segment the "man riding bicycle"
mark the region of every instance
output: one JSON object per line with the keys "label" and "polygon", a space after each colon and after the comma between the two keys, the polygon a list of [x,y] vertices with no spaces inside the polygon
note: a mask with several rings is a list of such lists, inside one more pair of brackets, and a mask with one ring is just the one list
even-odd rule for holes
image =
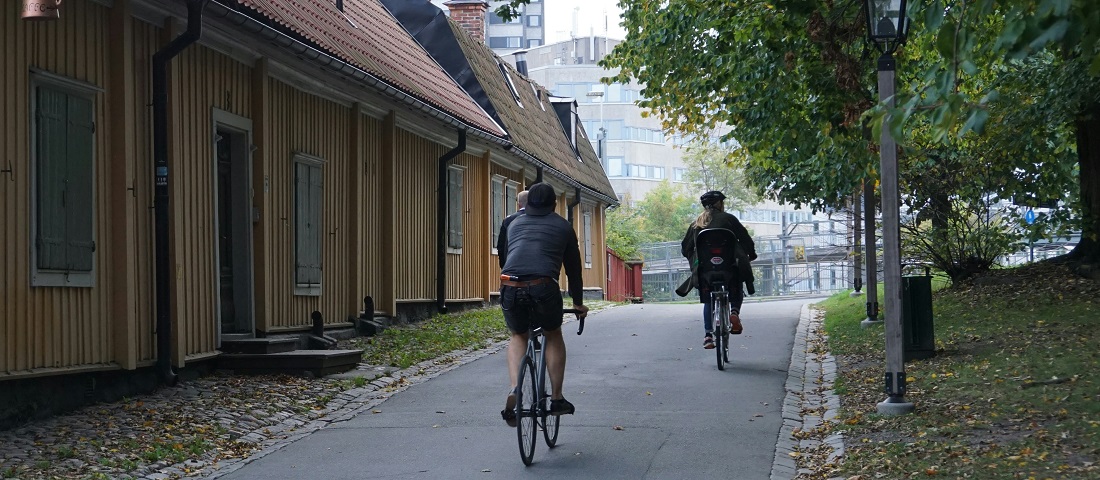
{"label": "man riding bicycle", "polygon": [[709,288],[700,282],[696,271],[698,264],[696,246],[696,237],[700,231],[707,229],[726,229],[733,232],[740,250],[737,256],[742,257],[737,264],[729,264],[728,268],[738,270],[738,282],[731,286],[729,294],[731,334],[743,333],[739,315],[744,297],[742,282],[749,283],[749,292],[753,294],[751,270],[747,263],[757,258],[754,243],[747,230],[734,215],[727,213],[724,209],[724,194],[719,191],[708,191],[699,198],[704,210],[695,221],[690,224],[682,242],[682,253],[689,261],[692,266],[692,276],[679,291],[683,297],[691,287],[699,288],[700,300],[704,305],[703,314],[705,334],[704,348],[712,350],[715,346],[713,336],[713,322]]}
{"label": "man riding bicycle", "polygon": [[525,354],[528,332],[536,326],[543,326],[545,355],[551,386],[550,415],[572,414],[576,408],[561,394],[566,361],[566,351],[561,329],[563,300],[557,280],[564,265],[570,292],[578,320],[585,317],[589,309],[583,305],[582,265],[576,233],[568,222],[554,211],[556,204],[556,194],[551,184],[539,182],[532,185],[528,193],[525,214],[514,218],[508,227],[507,249],[498,253],[505,257],[501,278],[500,300],[506,323],[511,333],[508,349],[508,367],[510,387],[502,417],[511,427],[516,425],[515,411],[516,389],[520,363]]}

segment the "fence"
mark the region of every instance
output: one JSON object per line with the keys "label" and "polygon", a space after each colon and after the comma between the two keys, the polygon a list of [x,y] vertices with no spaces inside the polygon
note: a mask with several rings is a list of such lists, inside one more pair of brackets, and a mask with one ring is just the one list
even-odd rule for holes
{"label": "fence", "polygon": [[[778,296],[812,294],[829,294],[853,288],[850,240],[845,232],[827,231],[797,233],[785,236],[766,238],[760,237],[754,238],[758,259],[752,263],[756,278],[754,283],[757,296]],[[680,242],[663,242],[645,245],[640,249],[645,263],[642,272],[642,288],[646,302],[660,302],[681,301],[686,299],[676,295],[675,290],[690,274],[690,267],[680,251]],[[697,298],[694,293],[685,298],[689,300]]]}

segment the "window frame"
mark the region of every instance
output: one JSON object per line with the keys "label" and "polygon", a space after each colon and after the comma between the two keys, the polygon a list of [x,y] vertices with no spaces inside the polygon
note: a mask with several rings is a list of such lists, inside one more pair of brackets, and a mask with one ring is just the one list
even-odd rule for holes
{"label": "window frame", "polygon": [[[295,172],[291,175],[293,198],[292,202],[293,216],[293,240],[294,250],[292,272],[292,280],[294,287],[294,295],[301,296],[320,296],[322,292],[324,273],[323,261],[324,223],[324,167],[327,161],[320,157],[295,151],[292,155],[292,163]],[[312,168],[316,168],[320,171],[322,182],[320,186],[320,197],[321,205],[316,207],[317,217],[315,221],[318,226],[316,230],[316,243],[319,274],[318,283],[305,283],[301,281],[298,273],[299,261],[298,257],[299,241],[301,234],[299,230],[298,203],[299,195],[297,173],[299,164]]]}
{"label": "window frame", "polygon": [[581,230],[584,238],[582,242],[583,244],[581,251],[582,258],[585,268],[592,268],[592,261],[594,256],[594,252],[592,234],[592,223],[593,217],[591,208],[587,206],[582,206],[582,221]]}
{"label": "window frame", "polygon": [[[29,187],[30,227],[28,235],[30,286],[35,287],[66,287],[89,288],[97,286],[95,281],[98,271],[95,253],[97,249],[96,240],[96,155],[98,146],[96,141],[97,125],[97,94],[105,91],[94,85],[36,69],[31,69],[28,97],[29,161],[30,183]],[[84,99],[90,104],[88,119],[91,126],[88,157],[87,195],[90,199],[82,216],[90,219],[89,234],[91,246],[88,270],[80,270],[39,267],[39,251],[38,242],[40,205],[42,192],[39,188],[39,169],[41,162],[39,155],[38,142],[40,131],[36,119],[39,110],[38,89],[43,87],[50,89],[66,96]],[[73,133],[67,127],[65,132],[66,138]],[[71,124],[66,111],[66,125]]]}
{"label": "window frame", "polygon": [[[465,241],[465,214],[467,210],[465,207],[465,174],[468,167],[461,165],[448,165],[447,174],[447,218],[445,219],[447,228],[447,254],[462,254]],[[459,237],[457,246],[453,243],[452,226],[452,221],[457,218],[460,223],[458,233]],[[454,174],[460,175],[459,189],[458,193],[452,192],[451,188]],[[457,202],[453,201],[456,197],[461,201]]]}

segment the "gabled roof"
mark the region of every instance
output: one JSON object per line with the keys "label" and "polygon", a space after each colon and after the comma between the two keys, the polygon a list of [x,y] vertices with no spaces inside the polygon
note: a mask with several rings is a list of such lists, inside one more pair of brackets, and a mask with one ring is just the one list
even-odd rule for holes
{"label": "gabled roof", "polygon": [[553,170],[566,179],[566,183],[576,183],[601,196],[609,203],[617,204],[617,197],[579,122],[575,122],[577,144],[575,148],[550,102],[548,90],[519,73],[510,65],[502,60],[482,42],[468,34],[462,27],[432,6],[428,0],[381,0],[397,19],[444,68],[505,130],[520,156],[527,156]]}
{"label": "gabled roof", "polygon": [[[343,2],[343,11],[338,10],[331,0],[235,0],[248,8],[324,51],[376,77],[383,82],[474,127],[494,135],[503,136],[505,132],[435,61],[404,29],[377,0],[347,0]],[[233,0],[221,0],[226,4]]]}

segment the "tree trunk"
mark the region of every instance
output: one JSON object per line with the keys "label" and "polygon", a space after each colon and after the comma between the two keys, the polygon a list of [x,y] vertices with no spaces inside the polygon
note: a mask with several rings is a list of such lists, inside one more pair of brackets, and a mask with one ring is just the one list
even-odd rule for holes
{"label": "tree trunk", "polygon": [[1079,243],[1069,255],[1073,262],[1074,269],[1081,275],[1100,280],[1100,104],[1093,104],[1076,118],[1076,136],[1079,164],[1080,206],[1080,213],[1082,217],[1082,237]]}

